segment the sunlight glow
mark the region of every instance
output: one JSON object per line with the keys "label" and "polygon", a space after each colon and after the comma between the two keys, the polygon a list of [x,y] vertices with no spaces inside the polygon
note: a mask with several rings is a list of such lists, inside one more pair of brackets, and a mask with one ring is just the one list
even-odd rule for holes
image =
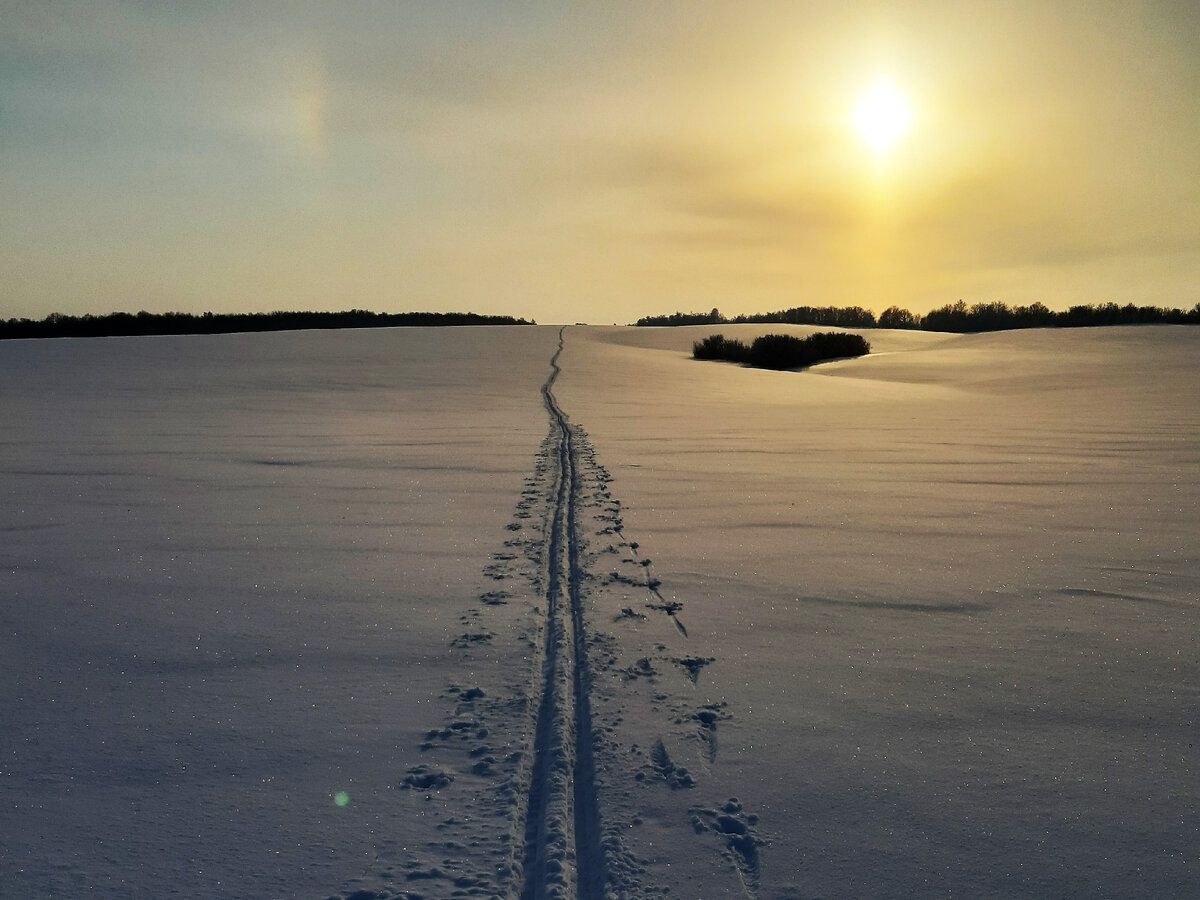
{"label": "sunlight glow", "polygon": [[882,80],[874,84],[860,102],[854,111],[853,122],[858,132],[869,145],[877,150],[887,150],[909,130],[912,118],[908,102],[900,92],[889,82]]}

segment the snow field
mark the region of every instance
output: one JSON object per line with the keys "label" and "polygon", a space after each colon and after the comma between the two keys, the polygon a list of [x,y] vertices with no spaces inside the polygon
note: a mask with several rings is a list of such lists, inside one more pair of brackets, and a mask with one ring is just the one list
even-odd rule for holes
{"label": "snow field", "polygon": [[1018,332],[976,336],[870,331],[873,356],[789,374],[690,360],[691,342],[717,330],[744,340],[787,325],[673,329],[565,328],[534,328],[422,329],[9,343],[2,347],[0,573],[0,896],[434,897],[460,896],[903,897],[1185,896],[1197,879],[1196,754],[1200,390],[1194,364],[1200,332],[1176,327]]}

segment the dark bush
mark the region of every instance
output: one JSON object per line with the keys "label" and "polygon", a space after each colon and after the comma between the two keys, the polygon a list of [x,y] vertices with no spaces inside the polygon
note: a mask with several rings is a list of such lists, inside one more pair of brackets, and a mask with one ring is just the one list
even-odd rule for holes
{"label": "dark bush", "polygon": [[842,333],[815,333],[805,338],[800,338],[790,335],[770,334],[757,338],[750,347],[750,364],[757,367],[780,370],[806,367],[826,360],[864,355],[869,352],[869,343],[859,335]]}
{"label": "dark bush", "polygon": [[715,334],[693,344],[693,357],[702,360],[727,360],[745,363],[749,361],[749,348],[743,343],[735,339],[727,339],[721,334]]}
{"label": "dark bush", "polygon": [[803,339],[791,335],[771,334],[758,337],[748,349],[741,341],[726,339],[722,334],[712,335],[693,344],[693,358],[705,360],[728,360],[745,363],[756,367],[780,370],[806,367],[826,360],[866,355],[870,350],[870,344],[858,334],[839,333],[815,333]]}
{"label": "dark bush", "polygon": [[780,370],[799,367],[808,364],[808,357],[806,353],[806,340],[794,336],[779,334],[768,334],[755,339],[751,346],[750,364],[757,367]]}

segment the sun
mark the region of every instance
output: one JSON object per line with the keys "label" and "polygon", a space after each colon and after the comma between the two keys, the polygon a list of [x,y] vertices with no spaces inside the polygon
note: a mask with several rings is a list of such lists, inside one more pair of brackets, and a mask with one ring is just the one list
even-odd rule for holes
{"label": "sun", "polygon": [[862,138],[873,148],[880,151],[889,149],[910,129],[912,116],[907,99],[889,81],[881,80],[874,83],[860,101],[853,113],[853,123]]}

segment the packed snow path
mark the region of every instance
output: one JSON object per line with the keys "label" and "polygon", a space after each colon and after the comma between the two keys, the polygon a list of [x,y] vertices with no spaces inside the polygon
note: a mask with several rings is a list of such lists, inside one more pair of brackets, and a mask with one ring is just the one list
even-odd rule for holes
{"label": "packed snow path", "polygon": [[576,448],[568,419],[557,404],[552,387],[560,372],[558,361],[563,349],[563,337],[560,331],[559,347],[551,362],[552,371],[541,391],[551,421],[554,497],[545,580],[546,615],[542,694],[535,733],[534,760],[526,814],[523,900],[571,895],[586,900],[601,897],[605,880],[595,782],[586,638],[581,593],[580,541],[578,532]]}

